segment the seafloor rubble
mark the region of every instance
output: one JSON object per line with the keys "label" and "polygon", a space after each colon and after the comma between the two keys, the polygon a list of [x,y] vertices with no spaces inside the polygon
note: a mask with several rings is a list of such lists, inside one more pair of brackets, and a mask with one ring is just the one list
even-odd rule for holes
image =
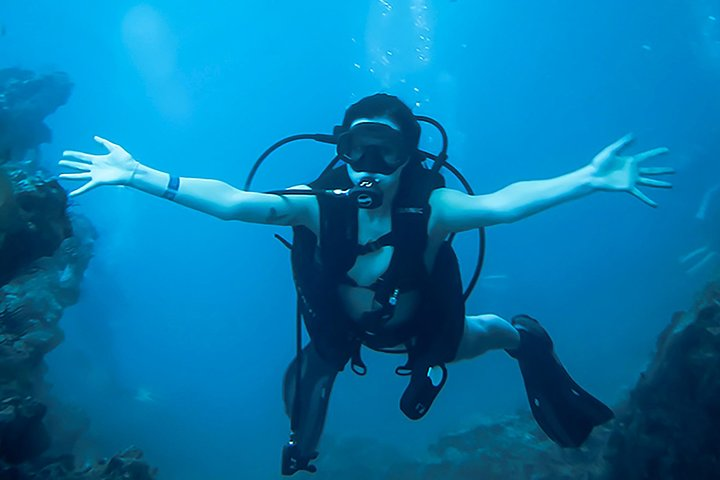
{"label": "seafloor rubble", "polygon": [[84,272],[91,257],[95,233],[91,225],[82,217],[69,215],[66,192],[39,165],[38,145],[50,140],[50,132],[43,119],[67,102],[73,86],[65,74],[38,75],[23,69],[0,69],[0,479],[84,479],[103,480],[126,479],[148,480],[155,477],[155,471],[145,463],[139,450],[129,449],[111,458],[77,469],[70,451],[87,426],[88,420],[51,397],[43,378],[45,370],[44,356],[63,341],[63,333],[58,323],[64,309],[77,301]]}
{"label": "seafloor rubble", "polygon": [[529,416],[514,416],[491,420],[461,432],[446,435],[438,439],[421,458],[409,458],[371,439],[345,439],[326,442],[319,464],[318,480],[329,479],[427,480],[441,478],[447,480],[571,480],[714,480],[720,478],[720,271],[699,295],[691,310],[676,313],[658,339],[655,355],[625,401],[616,407],[617,419],[608,425],[598,428],[581,449],[560,449],[546,438]]}

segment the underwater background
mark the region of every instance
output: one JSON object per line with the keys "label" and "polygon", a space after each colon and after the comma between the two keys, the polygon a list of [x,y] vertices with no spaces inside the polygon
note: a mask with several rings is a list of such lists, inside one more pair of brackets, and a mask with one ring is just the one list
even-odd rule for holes
{"label": "underwater background", "polygon": [[[492,192],[514,181],[551,177],[582,167],[603,147],[630,131],[637,136],[632,152],[665,145],[671,152],[654,163],[676,168],[672,191],[646,191],[661,206],[653,210],[628,194],[599,193],[515,224],[489,228],[484,276],[468,304],[468,313],[530,314],[541,320],[553,336],[559,356],[579,383],[609,404],[621,400],[647,363],[657,337],[674,311],[686,308],[717,264],[691,269],[679,259],[700,246],[720,243],[717,197],[713,217],[701,222],[695,217],[705,192],[720,182],[720,1],[637,0],[521,2],[415,0],[214,2],[168,1],[60,2],[5,0],[0,7],[0,67],[67,72],[75,85],[70,102],[47,120],[54,139],[42,149],[43,165],[52,172],[64,149],[101,152],[91,136],[100,135],[122,145],[144,164],[176,175],[216,178],[240,187],[258,154],[279,138],[300,132],[331,132],[349,104],[378,90],[401,96],[418,114],[434,116],[449,130],[451,163],[460,168],[478,193]],[[53,395],[85,410],[92,424],[79,449],[88,461],[135,444],[165,479],[279,478],[280,450],[290,431],[281,400],[281,377],[294,355],[295,300],[287,251],[272,235],[289,230],[221,221],[126,188],[102,188],[72,200],[72,211],[88,216],[100,233],[78,304],[67,310],[62,321],[66,341],[46,358]],[[345,371],[335,384],[323,445],[381,443],[410,457],[422,457],[438,436],[488,418],[528,409],[518,366],[501,351],[450,367],[449,381],[427,417],[413,424],[400,413],[398,402],[407,380],[392,374],[403,358],[364,352],[370,371],[364,379]],[[332,157],[331,146],[295,143],[270,157],[256,179],[256,190],[279,188],[312,180]],[[477,253],[472,232],[455,241],[465,275],[470,277]],[[436,131],[424,130],[422,147],[439,150]]]}

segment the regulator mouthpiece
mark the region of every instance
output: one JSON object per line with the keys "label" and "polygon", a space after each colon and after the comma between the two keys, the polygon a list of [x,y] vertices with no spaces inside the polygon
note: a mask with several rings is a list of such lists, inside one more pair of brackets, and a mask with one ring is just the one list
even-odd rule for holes
{"label": "regulator mouthpiece", "polygon": [[351,189],[349,193],[349,197],[356,202],[359,208],[368,209],[374,209],[379,207],[382,205],[383,197],[381,190],[379,188],[375,179],[371,177],[363,177],[359,182],[357,186]]}

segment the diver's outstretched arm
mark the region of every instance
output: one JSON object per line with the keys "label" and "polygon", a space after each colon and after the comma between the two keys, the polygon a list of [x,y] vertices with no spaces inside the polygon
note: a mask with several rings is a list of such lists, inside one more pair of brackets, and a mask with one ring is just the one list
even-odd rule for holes
{"label": "diver's outstretched arm", "polygon": [[511,223],[565,202],[579,198],[596,191],[624,191],[630,193],[650,206],[654,207],[658,205],[639,190],[638,186],[667,188],[672,187],[670,183],[649,178],[649,176],[673,173],[673,168],[638,167],[639,162],[666,153],[668,149],[658,148],[634,155],[624,156],[619,152],[632,141],[631,135],[627,135],[604,149],[586,166],[569,174],[545,180],[518,182],[492,194],[471,196],[454,190],[446,189],[437,190],[431,198],[431,206],[436,215],[435,225],[438,230],[449,233],[502,223]]}
{"label": "diver's outstretched arm", "polygon": [[126,185],[154,195],[172,199],[177,203],[224,220],[238,220],[247,222],[280,225],[305,225],[310,217],[310,211],[314,198],[309,196],[283,196],[239,190],[221,181],[195,178],[178,178],[143,165],[136,160],[124,148],[100,137],[95,137],[96,141],[107,148],[108,153],[103,155],[95,155],[74,151],[65,151],[63,157],[74,160],[60,160],[59,165],[75,169],[80,173],[64,173],[59,176],[64,179],[87,181],[82,186],[70,193],[71,196],[79,195],[101,185]]}

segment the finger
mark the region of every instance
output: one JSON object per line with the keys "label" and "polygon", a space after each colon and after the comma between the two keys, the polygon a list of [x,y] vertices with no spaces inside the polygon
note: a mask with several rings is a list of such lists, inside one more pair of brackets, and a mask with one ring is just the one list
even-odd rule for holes
{"label": "finger", "polygon": [[666,154],[669,150],[668,148],[662,147],[643,152],[639,154],[633,156],[636,162],[641,162],[648,159],[659,155]]}
{"label": "finger", "polygon": [[654,175],[673,174],[675,173],[675,169],[668,167],[642,167],[638,170],[641,175]]}
{"label": "finger", "polygon": [[86,162],[93,163],[95,158],[99,156],[76,151],[63,151],[63,157],[67,157],[74,158]]}
{"label": "finger", "polygon": [[609,154],[616,154],[620,152],[623,148],[630,144],[633,140],[633,136],[630,132],[619,139],[615,142],[604,149],[605,152]]}
{"label": "finger", "polygon": [[76,169],[79,170],[86,171],[90,171],[90,164],[65,160],[58,161],[58,165]]}
{"label": "finger", "polygon": [[76,196],[86,192],[91,189],[96,188],[97,184],[91,181],[90,181],[79,188],[73,191],[69,194],[72,198],[72,196]]}
{"label": "finger", "polygon": [[657,203],[652,200],[638,189],[636,188],[631,188],[630,193],[648,205],[652,207],[657,207]]}
{"label": "finger", "polygon": [[65,173],[59,175],[59,178],[71,180],[87,180],[92,179],[92,175],[89,173]]}
{"label": "finger", "polygon": [[99,143],[106,147],[109,151],[112,151],[120,147],[119,146],[113,143],[108,140],[98,136],[94,136],[94,140]]}
{"label": "finger", "polygon": [[668,182],[664,181],[640,177],[637,183],[644,185],[653,187],[666,188],[672,188],[672,184]]}

